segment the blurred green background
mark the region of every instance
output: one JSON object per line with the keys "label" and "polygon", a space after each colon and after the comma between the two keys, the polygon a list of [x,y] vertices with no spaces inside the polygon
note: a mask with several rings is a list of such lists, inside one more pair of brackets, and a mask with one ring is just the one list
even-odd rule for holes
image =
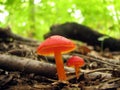
{"label": "blurred green background", "polygon": [[81,24],[86,25],[99,32],[116,38],[120,38],[120,4],[120,0],[0,0],[0,27],[5,27],[10,26],[13,32],[22,36],[27,37],[34,38],[39,40],[43,40],[43,35],[48,32],[51,25],[56,24],[61,24],[67,22],[76,22]]}

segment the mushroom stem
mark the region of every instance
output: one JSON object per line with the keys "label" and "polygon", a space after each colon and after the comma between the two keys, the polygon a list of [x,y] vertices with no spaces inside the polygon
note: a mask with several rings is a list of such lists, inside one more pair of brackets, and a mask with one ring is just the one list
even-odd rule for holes
{"label": "mushroom stem", "polygon": [[58,77],[60,81],[66,81],[67,78],[65,73],[64,66],[61,53],[57,51],[53,54],[55,55],[55,59],[57,71]]}
{"label": "mushroom stem", "polygon": [[79,79],[79,74],[80,72],[79,67],[76,66],[75,68],[76,78]]}

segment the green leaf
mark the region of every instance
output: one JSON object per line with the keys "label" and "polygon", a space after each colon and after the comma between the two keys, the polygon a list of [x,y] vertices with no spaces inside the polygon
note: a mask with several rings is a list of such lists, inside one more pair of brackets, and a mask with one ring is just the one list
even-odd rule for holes
{"label": "green leaf", "polygon": [[98,40],[99,41],[103,41],[108,38],[110,37],[108,36],[101,36],[103,37],[99,37]]}

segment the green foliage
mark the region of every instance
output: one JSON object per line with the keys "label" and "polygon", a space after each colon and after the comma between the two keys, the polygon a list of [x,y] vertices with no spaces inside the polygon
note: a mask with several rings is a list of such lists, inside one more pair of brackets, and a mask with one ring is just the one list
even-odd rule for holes
{"label": "green foliage", "polygon": [[0,0],[0,16],[2,15],[2,18],[0,17],[0,26],[4,27],[9,25],[12,29],[14,33],[27,37],[32,37],[41,40],[43,39],[43,35],[49,31],[49,27],[54,24],[58,24],[66,22],[77,22],[88,26],[98,31],[99,32],[106,34],[110,36],[119,38],[120,36],[120,25],[119,27],[120,21],[120,4],[119,6],[120,1],[118,0]]}

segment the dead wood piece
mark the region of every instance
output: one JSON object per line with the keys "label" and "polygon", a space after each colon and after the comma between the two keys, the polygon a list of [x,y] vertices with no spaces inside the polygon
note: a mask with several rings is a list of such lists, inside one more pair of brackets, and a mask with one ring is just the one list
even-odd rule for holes
{"label": "dead wood piece", "polygon": [[[111,78],[111,75],[113,74],[107,73],[103,72],[105,73],[101,72],[98,71],[109,71],[110,70],[111,72],[111,69],[105,69],[107,70],[103,69],[97,69],[95,70],[80,70],[84,73],[79,73],[79,77],[83,75],[84,74],[85,74],[91,77],[95,77],[99,75],[101,75],[101,78],[105,77],[107,79]],[[68,75],[68,79],[66,80],[70,81],[74,79],[76,79],[76,75],[69,75],[69,74],[72,74],[70,73],[68,73],[69,76]],[[73,74],[73,71],[72,73]]]}
{"label": "dead wood piece", "polygon": [[113,69],[111,68],[98,68],[100,69],[91,70],[86,73],[87,74],[88,74],[101,71],[103,72],[104,71],[113,71]]}
{"label": "dead wood piece", "polygon": [[120,78],[114,78],[116,79],[111,79],[105,82],[101,83],[98,85],[97,84],[97,89],[101,89],[102,90],[103,89],[109,88],[113,89],[111,88],[116,88],[120,87],[119,83],[115,83],[115,82],[120,81]]}
{"label": "dead wood piece", "polygon": [[31,39],[25,38],[22,37],[11,32],[11,31],[10,27],[6,27],[8,28],[0,28],[0,40],[4,41],[8,41],[12,39],[15,40],[27,42],[36,42],[36,41]]}
{"label": "dead wood piece", "polygon": [[7,52],[10,54],[20,56],[25,56],[29,51],[30,53],[30,51],[23,49],[14,49]]}
{"label": "dead wood piece", "polygon": [[0,89],[3,89],[5,85],[9,83],[13,78],[13,76],[11,75],[7,75],[5,76],[0,76]]}
{"label": "dead wood piece", "polygon": [[[35,60],[30,59],[16,56],[12,55],[8,55],[0,54],[0,68],[5,70],[12,71],[18,71],[26,73],[33,73],[43,75],[48,77],[52,77],[52,78],[56,76],[56,66],[53,64],[48,63],[44,62],[42,62]],[[66,67],[65,66],[65,70],[68,71],[72,71],[75,70],[67,67]]]}
{"label": "dead wood piece", "polygon": [[40,90],[38,89],[33,88],[29,85],[14,85],[16,86],[8,87],[10,88],[5,90]]}
{"label": "dead wood piece", "polygon": [[92,28],[87,27],[87,26],[72,22],[67,22],[67,23],[56,25],[51,26],[50,31],[49,33],[45,34],[45,38],[49,37],[49,36],[57,34],[58,35],[62,35],[62,36],[76,40],[79,40],[85,42],[90,45],[96,46],[100,46],[101,48],[101,43],[104,41],[101,41],[97,40],[101,37],[105,36],[109,37],[105,39],[103,44],[103,48],[108,48],[113,51],[120,51],[120,40],[118,39],[113,38],[109,36],[99,33],[94,30],[90,29]]}
{"label": "dead wood piece", "polygon": [[5,70],[12,71],[19,71],[27,73],[33,73],[42,75],[50,77],[52,77],[56,75],[56,70],[55,65],[47,63],[42,62],[35,60],[25,58],[9,55],[4,55],[0,54],[0,68]]}
{"label": "dead wood piece", "polygon": [[105,59],[97,58],[89,56],[87,56],[79,54],[75,54],[73,55],[77,55],[85,59],[86,60],[99,62],[103,64],[105,64],[111,66],[112,68],[116,68],[116,69],[120,70],[120,65],[117,65],[115,60],[110,59],[110,62],[107,58],[107,60]]}
{"label": "dead wood piece", "polygon": [[[53,64],[48,63],[44,62],[42,62],[35,60],[30,59],[16,56],[10,55],[8,55],[0,54],[0,68],[5,70],[12,71],[18,71],[26,73],[32,73],[42,75],[47,77],[54,78],[56,77],[56,66]],[[65,67],[66,72],[74,72],[74,69],[73,68]],[[94,75],[94,76],[99,74],[102,72],[96,72],[88,74],[92,76]],[[86,70],[81,70],[81,72],[85,73],[89,71]],[[109,78],[110,75],[105,73],[105,74],[103,72],[103,76],[106,75],[107,77],[107,74]]]}
{"label": "dead wood piece", "polygon": [[49,85],[36,84],[34,85],[33,86],[33,90],[57,90],[56,87]]}

